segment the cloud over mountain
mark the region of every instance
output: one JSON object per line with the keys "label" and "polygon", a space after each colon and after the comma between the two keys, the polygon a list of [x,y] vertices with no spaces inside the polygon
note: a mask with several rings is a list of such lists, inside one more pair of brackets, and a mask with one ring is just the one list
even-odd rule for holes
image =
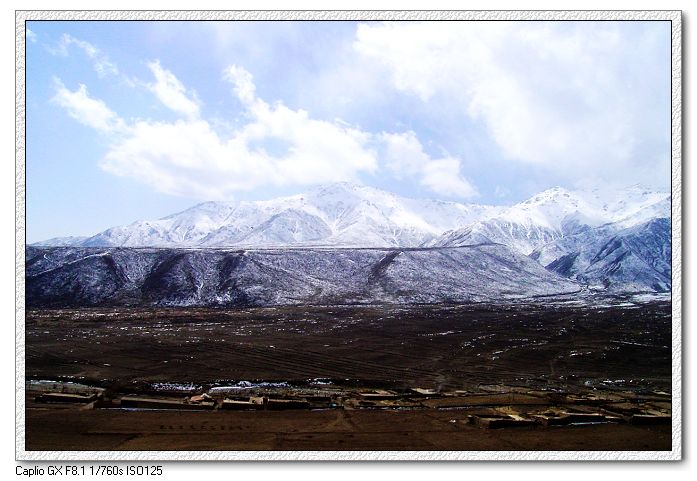
{"label": "cloud over mountain", "polygon": [[444,196],[466,198],[476,194],[476,189],[459,173],[459,161],[452,157],[433,159],[425,153],[414,132],[399,134],[367,132],[338,121],[313,120],[307,111],[290,109],[281,102],[270,104],[257,96],[252,75],[242,67],[233,65],[224,70],[223,79],[230,83],[244,110],[245,125],[221,135],[200,113],[199,101],[177,78],[156,60],[147,66],[156,79],[146,86],[163,105],[179,116],[175,121],[123,120],[100,99],[92,98],[83,84],[75,91],[70,91],[57,79],[54,101],[80,122],[109,136],[110,146],[101,163],[103,170],[148,184],[160,192],[195,198],[224,199],[233,197],[235,192],[251,190],[264,185],[305,185],[357,179],[359,172],[375,173],[380,163],[380,152],[384,152],[391,166],[410,161],[409,174],[418,176],[425,187]]}

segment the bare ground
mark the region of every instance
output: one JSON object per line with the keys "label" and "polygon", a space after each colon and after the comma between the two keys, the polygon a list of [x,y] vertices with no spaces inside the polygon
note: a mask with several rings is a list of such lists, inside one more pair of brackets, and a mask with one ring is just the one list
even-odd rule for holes
{"label": "bare ground", "polygon": [[[405,308],[371,306],[267,308],[228,311],[209,309],[136,309],[28,310],[26,332],[26,368],[27,378],[72,380],[107,388],[112,393],[152,393],[152,383],[190,383],[203,389],[236,381],[284,381],[300,389],[318,378],[346,389],[374,387],[399,390],[417,386],[433,388],[440,392],[460,390],[473,395],[492,390],[492,386],[588,396],[594,393],[614,393],[635,403],[637,395],[660,391],[671,392],[671,327],[669,302],[598,308],[571,306],[514,305],[425,306]],[[340,449],[489,450],[670,450],[670,426],[639,426],[625,423],[558,427],[533,427],[485,430],[464,422],[470,411],[435,401],[421,405],[422,409],[375,409],[260,412],[137,412],[109,409],[64,409],[55,417],[56,408],[27,403],[27,449],[103,449],[107,450],[196,449],[247,450],[253,449],[306,450]],[[500,401],[499,408],[511,402]]]}

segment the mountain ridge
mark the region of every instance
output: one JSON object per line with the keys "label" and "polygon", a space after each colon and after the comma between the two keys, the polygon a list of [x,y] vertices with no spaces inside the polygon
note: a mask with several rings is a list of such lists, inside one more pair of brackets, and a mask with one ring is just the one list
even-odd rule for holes
{"label": "mountain ridge", "polygon": [[[154,221],[138,221],[126,226],[113,227],[87,239],[77,239],[75,247],[107,249],[112,248],[136,248],[187,249],[198,251],[222,249],[263,250],[284,249],[289,251],[288,258],[295,258],[294,249],[311,248],[322,257],[328,250],[339,256],[361,255],[348,252],[380,249],[399,249],[403,252],[433,249],[494,245],[504,247],[519,257],[521,266],[529,259],[550,272],[582,285],[618,291],[669,291],[671,285],[670,272],[671,254],[670,195],[635,185],[608,193],[597,191],[574,191],[558,187],[545,190],[524,201],[508,207],[405,198],[375,188],[346,183],[318,187],[302,194],[263,201],[205,202]],[[71,239],[55,239],[55,245],[70,246]],[[452,274],[444,270],[440,275],[444,278]],[[295,265],[303,273],[307,266]],[[423,264],[419,269],[426,271],[430,268]],[[313,262],[309,257],[303,257],[305,262]]]}
{"label": "mountain ridge", "polygon": [[603,203],[599,195],[553,187],[512,206],[497,206],[428,199],[412,199],[368,186],[343,182],[316,187],[305,193],[259,201],[206,201],[156,220],[142,220],[126,225],[112,227],[87,238],[61,238],[38,242],[32,245],[65,245],[103,247],[111,246],[136,247],[282,247],[286,245],[305,245],[339,247],[412,247],[420,245],[441,246],[476,243],[484,239],[508,244],[527,254],[546,243],[573,232],[574,226],[596,226],[622,220],[626,228],[662,214],[669,206],[670,194],[651,191],[636,185],[617,192],[615,196],[623,199]]}
{"label": "mountain ridge", "polygon": [[[79,242],[74,246],[95,247],[119,246],[126,247],[212,247],[257,246],[280,247],[287,245],[314,245],[364,247],[407,247],[418,246],[450,229],[497,212],[500,207],[426,199],[411,199],[371,187],[343,182],[320,186],[301,194],[260,201],[241,201],[203,202],[182,211],[154,220],[140,220],[127,225],[112,227]],[[33,245],[51,246],[52,242],[42,241]]]}

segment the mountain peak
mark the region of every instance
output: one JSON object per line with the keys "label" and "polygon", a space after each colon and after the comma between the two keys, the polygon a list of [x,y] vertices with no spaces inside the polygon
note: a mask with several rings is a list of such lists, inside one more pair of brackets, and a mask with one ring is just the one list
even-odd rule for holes
{"label": "mountain peak", "polygon": [[222,209],[231,209],[236,205],[236,201],[204,201],[181,211],[162,218],[163,219],[171,218],[189,213],[213,213],[218,212]]}
{"label": "mountain peak", "polygon": [[308,190],[306,194],[311,195],[334,195],[344,193],[351,195],[370,193],[377,193],[388,194],[387,192],[358,183],[347,181],[342,181],[340,182],[336,182],[318,185]]}
{"label": "mountain peak", "polygon": [[574,195],[574,193],[565,188],[558,186],[553,187],[543,191],[522,202],[522,204],[538,204],[552,202],[557,201],[561,198],[572,198]]}

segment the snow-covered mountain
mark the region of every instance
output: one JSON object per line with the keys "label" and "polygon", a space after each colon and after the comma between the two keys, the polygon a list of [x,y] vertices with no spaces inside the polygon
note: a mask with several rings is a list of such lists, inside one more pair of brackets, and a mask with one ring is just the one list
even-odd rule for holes
{"label": "snow-covered mountain", "polygon": [[611,223],[624,227],[631,227],[655,218],[670,217],[670,195],[634,186],[605,195],[598,191],[572,191],[557,187],[544,191],[521,203],[506,207],[406,198],[374,188],[347,183],[337,183],[316,188],[304,194],[263,201],[207,202],[178,213],[156,220],[138,221],[128,225],[110,228],[89,238],[67,238],[53,239],[35,244],[49,246],[67,245],[90,247],[260,247],[309,246],[358,247],[402,247],[431,246],[450,247],[492,242],[505,244],[527,255],[546,244],[589,227],[597,227]]}
{"label": "snow-covered mountain", "polygon": [[158,220],[135,222],[129,225],[111,228],[74,245],[89,247],[123,246],[136,247],[271,247],[304,245],[324,246],[385,247],[414,247],[436,238],[444,232],[496,214],[502,209],[498,207],[433,200],[410,199],[370,187],[346,183],[336,183],[314,189],[304,194],[264,201],[218,202],[207,202]]}
{"label": "snow-covered mountain", "polygon": [[669,291],[671,284],[671,227],[669,218],[657,218],[641,224],[625,228],[621,222],[606,225],[596,228],[588,228],[573,235],[567,236],[545,245],[533,252],[530,257],[552,271],[590,286],[626,291]]}
{"label": "snow-covered mountain", "polygon": [[[462,252],[485,254],[475,249],[500,249],[499,256],[513,256],[518,267],[510,266],[514,281],[509,292],[539,295],[536,290],[522,287],[529,262],[580,285],[619,291],[669,291],[671,284],[671,257],[670,194],[634,186],[612,192],[569,190],[557,187],[547,190],[513,206],[503,207],[406,198],[373,188],[346,183],[338,183],[317,188],[303,194],[264,201],[228,202],[207,202],[158,220],[136,222],[130,225],[112,228],[86,239],[63,238],[36,244],[95,248],[130,247],[164,248],[161,255],[171,255],[172,250],[197,248],[186,254],[186,259],[196,259],[206,248],[243,249],[253,253],[258,278],[273,274],[268,284],[293,293],[291,278],[314,292],[341,292],[340,297],[349,298],[348,292],[364,292],[355,299],[373,298],[375,292],[366,293],[369,275],[365,273],[357,285],[350,280],[356,262],[365,270],[379,260],[353,251],[338,248],[395,248],[404,250],[390,266],[395,278],[386,298],[394,298],[401,281],[413,299],[429,299],[435,295],[448,296],[458,291],[457,299],[472,298],[472,293],[488,282],[508,285],[508,271],[477,256],[466,257],[471,266],[496,266],[491,272],[473,267],[476,277],[469,277]],[[339,285],[314,272],[314,257],[337,257],[323,262],[323,268],[336,269]],[[268,258],[257,249],[318,248],[300,256],[292,249],[274,251]],[[118,269],[149,271],[153,266],[136,267],[117,262]],[[413,248],[433,249],[433,253],[422,260]],[[423,290],[445,288],[437,279],[448,280],[446,290],[436,295]],[[169,259],[180,269],[198,269],[192,264]],[[91,262],[97,262],[89,251],[79,251]],[[87,271],[81,271],[84,283],[94,276]],[[67,256],[61,272],[73,265]],[[99,254],[101,262],[113,255]],[[398,269],[404,259],[410,259],[403,269]],[[496,291],[489,286],[483,290],[490,293]],[[430,274],[434,280],[430,285],[426,280]],[[458,280],[469,285],[456,287]],[[419,279],[425,281],[416,289]],[[307,300],[307,294],[296,293]]]}
{"label": "snow-covered mountain", "polygon": [[636,185],[609,193],[594,190],[589,192],[572,191],[557,187],[542,192],[523,202],[502,210],[494,215],[479,220],[444,234],[428,244],[432,246],[454,246],[469,245],[484,242],[494,242],[507,245],[525,254],[529,254],[547,244],[588,229],[610,224],[625,228],[634,226],[655,218],[670,218],[670,194],[657,192]]}
{"label": "snow-covered mountain", "polygon": [[80,245],[89,238],[85,236],[69,236],[65,237],[57,237],[34,243],[33,245],[38,246],[51,246],[55,247],[68,246],[73,246]]}

